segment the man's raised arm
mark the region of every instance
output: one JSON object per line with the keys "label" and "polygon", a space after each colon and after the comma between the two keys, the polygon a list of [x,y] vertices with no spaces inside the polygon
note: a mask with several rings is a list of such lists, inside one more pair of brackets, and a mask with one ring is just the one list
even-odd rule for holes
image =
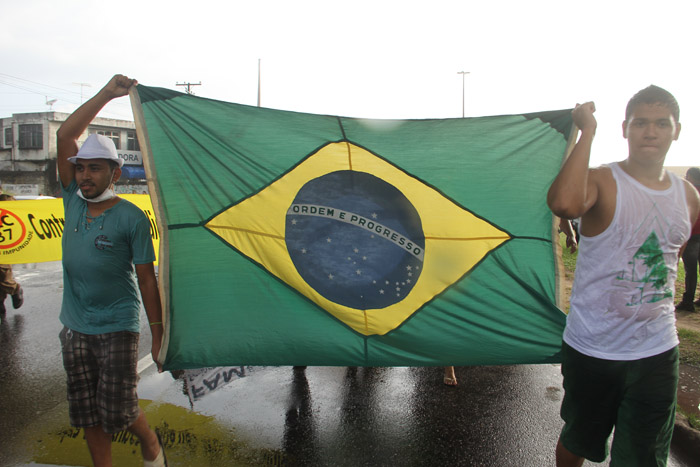
{"label": "man's raised arm", "polygon": [[69,162],[68,158],[76,155],[78,151],[78,139],[103,107],[113,99],[128,94],[129,88],[138,82],[123,75],[115,75],[96,95],[82,105],[74,112],[69,117],[61,126],[57,132],[58,170],[62,185],[67,188],[74,178],[75,166]]}
{"label": "man's raised arm", "polygon": [[564,164],[548,191],[547,200],[548,205],[554,214],[565,219],[574,219],[580,217],[595,204],[597,193],[596,185],[589,180],[589,162],[592,143],[597,125],[594,115],[595,107],[592,101],[576,106],[572,113],[574,123],[581,130],[581,134],[571,154]]}

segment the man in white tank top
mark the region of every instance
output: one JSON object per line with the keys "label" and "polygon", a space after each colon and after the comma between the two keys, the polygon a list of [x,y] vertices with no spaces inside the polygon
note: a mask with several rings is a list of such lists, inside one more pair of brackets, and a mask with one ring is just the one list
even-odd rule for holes
{"label": "man in white tank top", "polygon": [[629,150],[627,160],[589,170],[591,146],[597,125],[592,101],[575,107],[573,121],[582,130],[579,140],[548,191],[547,202],[554,214],[565,219],[581,218],[579,252],[570,308],[562,345],[562,370],[565,392],[561,413],[565,423],[556,448],[557,466],[581,466],[585,458],[600,463],[608,456],[608,437],[615,428],[610,465],[666,465],[674,421],[678,372],[678,340],[675,325],[673,294],[679,254],[690,235],[690,228],[700,213],[700,196],[691,184],[665,171],[662,167],[669,148],[680,132],[678,103],[670,93],[656,86],[649,86],[635,95],[628,104],[622,128]]}

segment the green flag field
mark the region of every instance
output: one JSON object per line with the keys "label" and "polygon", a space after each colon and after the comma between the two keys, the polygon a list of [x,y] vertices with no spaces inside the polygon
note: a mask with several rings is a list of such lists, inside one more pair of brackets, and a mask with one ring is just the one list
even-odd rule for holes
{"label": "green flag field", "polygon": [[165,309],[165,342],[159,358],[167,369],[244,365],[404,366],[483,365],[558,362],[565,316],[560,309],[559,257],[555,221],[545,202],[547,190],[558,171],[574,136],[570,110],[474,118],[410,120],[371,120],[290,112],[217,101],[140,84],[130,93],[152,201],[160,230],[159,283]]}

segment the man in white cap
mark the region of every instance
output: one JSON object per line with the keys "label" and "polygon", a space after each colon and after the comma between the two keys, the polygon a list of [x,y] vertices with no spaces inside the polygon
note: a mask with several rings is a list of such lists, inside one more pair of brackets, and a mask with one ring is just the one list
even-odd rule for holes
{"label": "man in white cap", "polygon": [[144,413],[139,407],[136,393],[140,306],[139,291],[149,320],[152,337],[152,355],[155,361],[160,350],[162,335],[162,311],[153,264],[155,256],[150,233],[150,223],[140,208],[116,196],[112,185],[120,178],[123,161],[118,156],[113,141],[103,136],[92,133],[79,150],[77,141],[100,110],[112,99],[126,95],[136,81],[116,74],[101,91],[75,111],[58,129],[58,169],[61,182],[65,215],[65,227],[62,241],[63,251],[64,291],[60,319],[65,326],[60,335],[67,378],[70,422],[73,426],[83,428],[94,466],[111,466],[111,435],[126,429],[139,438],[145,466],[167,466],[160,438],[149,426]]}

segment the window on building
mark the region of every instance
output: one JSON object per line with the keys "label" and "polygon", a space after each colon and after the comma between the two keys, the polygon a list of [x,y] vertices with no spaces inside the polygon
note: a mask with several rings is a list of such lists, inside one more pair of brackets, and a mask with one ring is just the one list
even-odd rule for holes
{"label": "window on building", "polygon": [[138,140],[135,132],[131,131],[127,133],[127,150],[132,151],[140,151],[140,148]]}
{"label": "window on building", "polygon": [[5,128],[4,137],[4,146],[7,147],[13,147],[13,136],[12,127],[7,127],[9,128]]}
{"label": "window on building", "polygon": [[21,124],[19,127],[19,149],[43,149],[43,128],[42,124]]}
{"label": "window on building", "polygon": [[95,133],[105,136],[109,138],[114,142],[116,149],[120,149],[120,132],[118,131],[104,130],[96,130]]}

